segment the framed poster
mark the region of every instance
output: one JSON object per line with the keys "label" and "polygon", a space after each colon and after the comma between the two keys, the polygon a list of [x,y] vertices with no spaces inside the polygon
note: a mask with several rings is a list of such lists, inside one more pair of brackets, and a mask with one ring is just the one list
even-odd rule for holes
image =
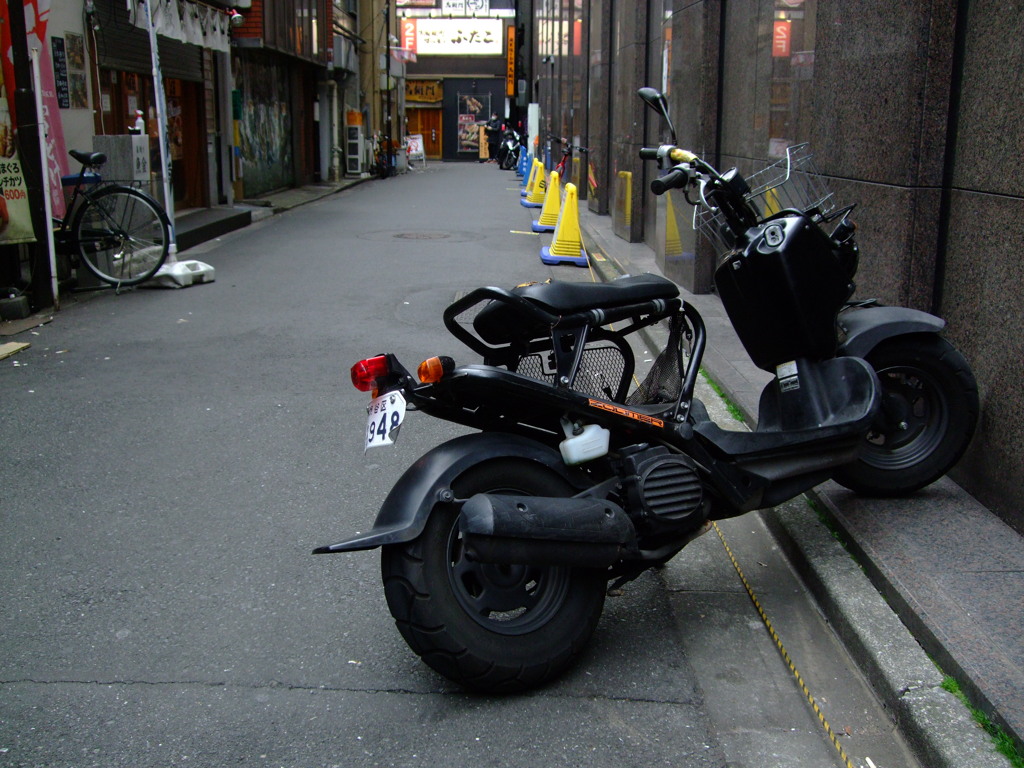
{"label": "framed poster", "polygon": [[487,121],[490,115],[491,94],[468,94],[458,93],[458,152],[478,154],[480,150],[479,125]]}

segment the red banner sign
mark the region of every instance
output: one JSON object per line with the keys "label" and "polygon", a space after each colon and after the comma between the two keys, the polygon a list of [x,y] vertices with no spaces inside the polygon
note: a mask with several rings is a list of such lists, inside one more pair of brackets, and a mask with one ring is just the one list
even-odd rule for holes
{"label": "red banner sign", "polygon": [[773,34],[772,57],[789,57],[791,52],[791,23],[787,21],[774,21]]}
{"label": "red banner sign", "polygon": [[[0,0],[0,16],[6,21],[10,6],[16,8],[23,2],[28,49],[37,48],[40,52],[40,72],[43,107],[44,114],[39,117],[45,121],[48,152],[47,180],[53,215],[60,216],[64,214],[65,208],[61,176],[68,173],[68,168],[62,122],[49,46],[46,42],[46,30],[50,12],[51,0]],[[14,77],[12,46],[9,22],[0,25],[0,51],[2,55],[3,77],[8,97],[8,102],[14,125],[19,125],[13,103]]]}

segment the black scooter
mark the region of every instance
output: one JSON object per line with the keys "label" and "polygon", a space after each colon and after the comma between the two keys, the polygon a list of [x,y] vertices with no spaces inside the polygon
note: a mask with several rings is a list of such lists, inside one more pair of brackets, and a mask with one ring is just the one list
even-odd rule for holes
{"label": "black scooter", "polygon": [[517,131],[511,128],[507,128],[503,134],[501,143],[498,150],[497,158],[500,170],[511,170],[515,168],[519,162],[520,155],[523,150],[524,140]]}
{"label": "black scooter", "polygon": [[[866,440],[887,417],[876,371],[862,357],[837,355],[837,317],[852,293],[852,225],[844,215],[832,234],[819,210],[784,209],[762,216],[745,201],[749,190],[735,170],[722,175],[692,153],[670,145],[641,151],[670,171],[651,185],[658,195],[673,188],[699,193],[702,207],[723,214],[708,225],[731,242],[731,254],[718,271],[719,291],[738,333],[757,364],[776,375],[761,394],[757,429],[748,433],[722,430],[693,393],[706,341],[704,322],[671,281],[652,275],[625,277],[607,284],[545,283],[508,289],[479,287],[444,311],[445,327],[484,359],[482,364],[456,365],[451,358],[428,358],[413,375],[390,353],[366,359],[351,368],[354,386],[371,393],[366,447],[392,443],[408,408],[480,430],[436,447],[413,464],[390,491],[371,531],[314,551],[319,554],[381,547],[385,596],[402,636],[427,665],[469,689],[510,692],[541,685],[563,671],[580,652],[598,622],[609,580],[619,585],[670,559],[717,520],[782,503],[860,460]],[[668,323],[669,340],[642,383],[630,391],[635,361],[629,337],[655,323]],[[866,323],[845,344],[873,335],[892,338],[883,323]],[[660,93],[640,94],[668,117]],[[849,314],[871,318],[874,308]]]}

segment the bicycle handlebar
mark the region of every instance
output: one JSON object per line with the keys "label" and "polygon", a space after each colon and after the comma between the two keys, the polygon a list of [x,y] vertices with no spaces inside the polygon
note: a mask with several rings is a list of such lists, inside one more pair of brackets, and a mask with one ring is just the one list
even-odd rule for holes
{"label": "bicycle handlebar", "polygon": [[688,185],[690,180],[690,172],[688,168],[684,166],[677,166],[670,171],[665,175],[652,181],[650,187],[653,193],[660,196],[670,189],[675,188],[682,188]]}

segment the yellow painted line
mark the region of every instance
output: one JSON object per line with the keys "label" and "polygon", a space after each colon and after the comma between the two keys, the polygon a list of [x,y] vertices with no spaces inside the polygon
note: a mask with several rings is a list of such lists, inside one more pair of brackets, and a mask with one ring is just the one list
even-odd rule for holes
{"label": "yellow painted line", "polygon": [[526,231],[510,230],[510,233],[515,234],[538,236],[541,234],[530,231]]}
{"label": "yellow painted line", "polygon": [[807,686],[795,664],[783,645],[782,641],[744,574],[738,561],[728,544],[721,529],[715,521],[711,523],[717,533],[733,566],[770,635],[775,642],[780,653],[818,719],[830,741],[836,749],[842,761],[844,768],[854,768],[841,743],[828,722],[814,697]]}

